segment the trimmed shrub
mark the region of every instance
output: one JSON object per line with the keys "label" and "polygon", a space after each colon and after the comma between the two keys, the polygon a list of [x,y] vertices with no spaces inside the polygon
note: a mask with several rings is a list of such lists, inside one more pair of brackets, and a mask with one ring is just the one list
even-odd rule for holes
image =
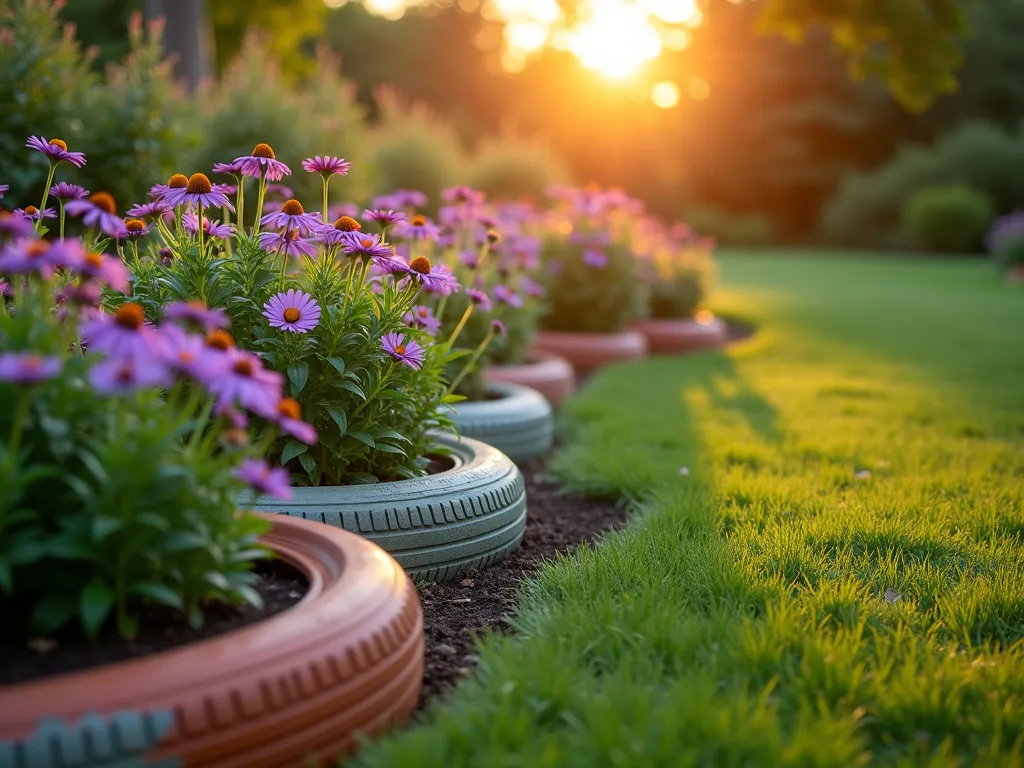
{"label": "trimmed shrub", "polygon": [[876,170],[848,177],[824,212],[821,226],[823,239],[833,244],[860,247],[899,247],[907,244],[906,234],[902,227],[903,204],[918,191],[926,187],[956,184],[968,185],[990,198],[996,212],[1012,210],[1024,197],[1024,137],[985,123],[969,123],[949,134],[931,147],[908,147],[901,150],[892,161]]}
{"label": "trimmed shrub", "polygon": [[468,186],[484,191],[489,199],[497,201],[527,199],[537,202],[542,201],[546,190],[552,185],[562,185],[571,182],[571,174],[562,160],[550,146],[538,140],[530,140],[507,133],[483,142],[471,160],[467,173]]}
{"label": "trimmed shrub", "polygon": [[903,212],[903,228],[917,245],[929,251],[945,253],[964,253],[977,251],[992,217],[992,203],[985,194],[969,186],[957,184],[923,188],[915,193],[905,204]]}

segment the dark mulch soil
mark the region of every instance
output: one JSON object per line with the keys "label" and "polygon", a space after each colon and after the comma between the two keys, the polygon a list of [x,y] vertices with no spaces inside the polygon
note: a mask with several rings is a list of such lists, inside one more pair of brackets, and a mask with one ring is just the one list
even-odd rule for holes
{"label": "dark mulch soil", "polygon": [[425,680],[419,705],[424,706],[431,698],[447,691],[472,673],[478,662],[474,639],[486,629],[508,634],[512,631],[505,618],[515,610],[515,600],[521,583],[536,572],[544,560],[552,558],[555,553],[569,552],[582,543],[592,541],[602,532],[621,527],[626,517],[626,511],[607,502],[589,500],[563,494],[539,464],[522,466],[527,485],[528,515],[524,541],[518,549],[503,561],[485,570],[466,574],[462,580],[444,584],[425,584],[420,590],[425,622],[426,648]]}
{"label": "dark mulch soil", "polygon": [[[133,640],[127,641],[118,636],[112,627],[107,627],[93,643],[84,640],[76,625],[51,639],[16,640],[3,630],[13,629],[0,620],[0,684],[17,683],[148,655],[215,636],[262,620],[296,604],[308,590],[308,583],[300,571],[281,561],[259,561],[254,569],[260,578],[255,587],[264,600],[264,608],[258,609],[248,606],[212,605],[205,610],[205,623],[199,631],[191,628],[177,612],[161,607],[145,607],[135,614],[139,619],[139,635]],[[0,603],[0,616],[4,608]]]}

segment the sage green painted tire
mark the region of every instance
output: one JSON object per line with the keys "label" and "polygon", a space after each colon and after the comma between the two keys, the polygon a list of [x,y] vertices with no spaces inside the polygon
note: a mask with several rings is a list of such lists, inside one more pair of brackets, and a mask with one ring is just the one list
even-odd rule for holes
{"label": "sage green painted tire", "polygon": [[525,461],[543,456],[551,450],[554,437],[554,423],[551,405],[539,392],[527,386],[505,382],[490,382],[487,387],[489,394],[498,395],[497,399],[478,401],[463,401],[455,405],[452,419],[461,435],[484,441],[500,450],[514,461]]}
{"label": "sage green painted tire", "polygon": [[476,440],[445,435],[437,439],[450,450],[456,466],[444,472],[413,479],[369,485],[293,488],[293,499],[287,502],[263,496],[255,505],[256,510],[299,517],[346,529],[364,536],[391,554],[413,578],[439,582],[456,578],[465,571],[484,568],[504,558],[520,544],[524,533],[527,510],[524,478],[514,463],[499,450]]}

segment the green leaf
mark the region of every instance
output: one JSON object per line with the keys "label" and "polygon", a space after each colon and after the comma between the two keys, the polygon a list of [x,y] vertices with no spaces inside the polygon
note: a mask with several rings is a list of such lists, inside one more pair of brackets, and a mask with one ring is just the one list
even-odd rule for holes
{"label": "green leaf", "polygon": [[452,404],[460,402],[465,400],[468,398],[466,396],[453,394],[447,394],[442,399],[442,403],[447,404]]}
{"label": "green leaf", "polygon": [[351,392],[364,401],[367,399],[365,394],[359,386],[353,382],[345,379],[333,382],[334,387],[346,389]]}
{"label": "green leaf", "polygon": [[264,604],[262,597],[257,591],[250,586],[242,584],[235,587],[235,591],[250,605],[258,609],[262,609]]}
{"label": "green leaf", "polygon": [[412,443],[410,439],[394,430],[390,429],[378,429],[373,431],[373,435],[376,439],[385,438],[399,440]]}
{"label": "green leaf", "polygon": [[204,549],[207,545],[207,538],[193,531],[179,531],[171,534],[163,540],[163,544],[161,548],[164,552],[180,552],[195,549]]}
{"label": "green leaf", "polygon": [[75,615],[77,608],[77,602],[72,595],[62,591],[54,591],[46,594],[33,611],[30,623],[32,633],[41,636],[47,636],[59,629]]}
{"label": "green leaf", "polygon": [[93,518],[91,527],[93,540],[98,543],[104,540],[108,536],[122,527],[122,522],[115,518],[98,515]]}
{"label": "green leaf", "polygon": [[308,446],[295,440],[291,440],[285,445],[281,455],[281,463],[286,464],[296,457],[307,452],[308,450]]}
{"label": "green leaf", "polygon": [[375,447],[379,451],[405,456],[407,455],[405,450],[397,446],[385,442],[377,441]]}
{"label": "green leaf", "polygon": [[379,482],[379,479],[374,475],[366,473],[354,472],[349,476],[352,484],[375,484]]}
{"label": "green leaf", "polygon": [[328,357],[324,359],[333,366],[337,370],[339,374],[344,375],[346,370],[346,365],[344,360],[340,358],[334,357]]}
{"label": "green leaf", "polygon": [[347,414],[344,409],[336,405],[326,405],[325,408],[337,425],[339,429],[339,436],[344,437],[348,430]]}
{"label": "green leaf", "polygon": [[7,558],[0,557],[0,591],[6,594],[12,593],[13,585],[13,580],[11,564]]}
{"label": "green leaf", "polygon": [[299,460],[300,464],[306,472],[311,482],[316,483],[319,474],[316,461],[307,453],[299,456]]}
{"label": "green leaf", "polygon": [[222,573],[215,571],[211,571],[204,574],[204,581],[214,587],[225,591],[230,589],[230,585],[226,577]]}
{"label": "green leaf", "polygon": [[360,431],[350,431],[347,435],[363,443],[371,448],[375,448],[376,446],[374,439],[367,433]]}
{"label": "green leaf", "polygon": [[308,379],[309,370],[309,366],[307,362],[301,362],[287,368],[287,374],[292,386],[292,396],[297,395],[302,391]]}
{"label": "green leaf", "polygon": [[79,612],[83,628],[88,637],[95,637],[114,605],[115,593],[100,577],[95,577],[85,588],[80,595]]}
{"label": "green leaf", "polygon": [[180,595],[173,589],[165,585],[156,582],[142,581],[134,584],[128,591],[133,594],[147,597],[163,605],[180,610],[184,608],[184,601]]}

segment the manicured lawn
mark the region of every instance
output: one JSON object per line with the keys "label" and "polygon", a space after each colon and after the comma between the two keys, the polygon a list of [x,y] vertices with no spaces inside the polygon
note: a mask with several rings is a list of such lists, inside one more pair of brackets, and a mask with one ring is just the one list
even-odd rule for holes
{"label": "manicured lawn", "polygon": [[1024,289],[1002,284],[985,263],[895,261],[834,254],[733,254],[723,257],[724,288],[717,295],[717,309],[758,322],[760,335],[728,353],[660,360],[604,371],[574,400],[565,415],[567,446],[558,456],[557,469],[575,489],[634,500],[639,507],[630,527],[591,551],[546,568],[522,597],[518,638],[488,640],[482,651],[483,673],[410,731],[366,750],[362,759],[371,766],[603,766],[928,764],[1020,765],[1024,740]]}

